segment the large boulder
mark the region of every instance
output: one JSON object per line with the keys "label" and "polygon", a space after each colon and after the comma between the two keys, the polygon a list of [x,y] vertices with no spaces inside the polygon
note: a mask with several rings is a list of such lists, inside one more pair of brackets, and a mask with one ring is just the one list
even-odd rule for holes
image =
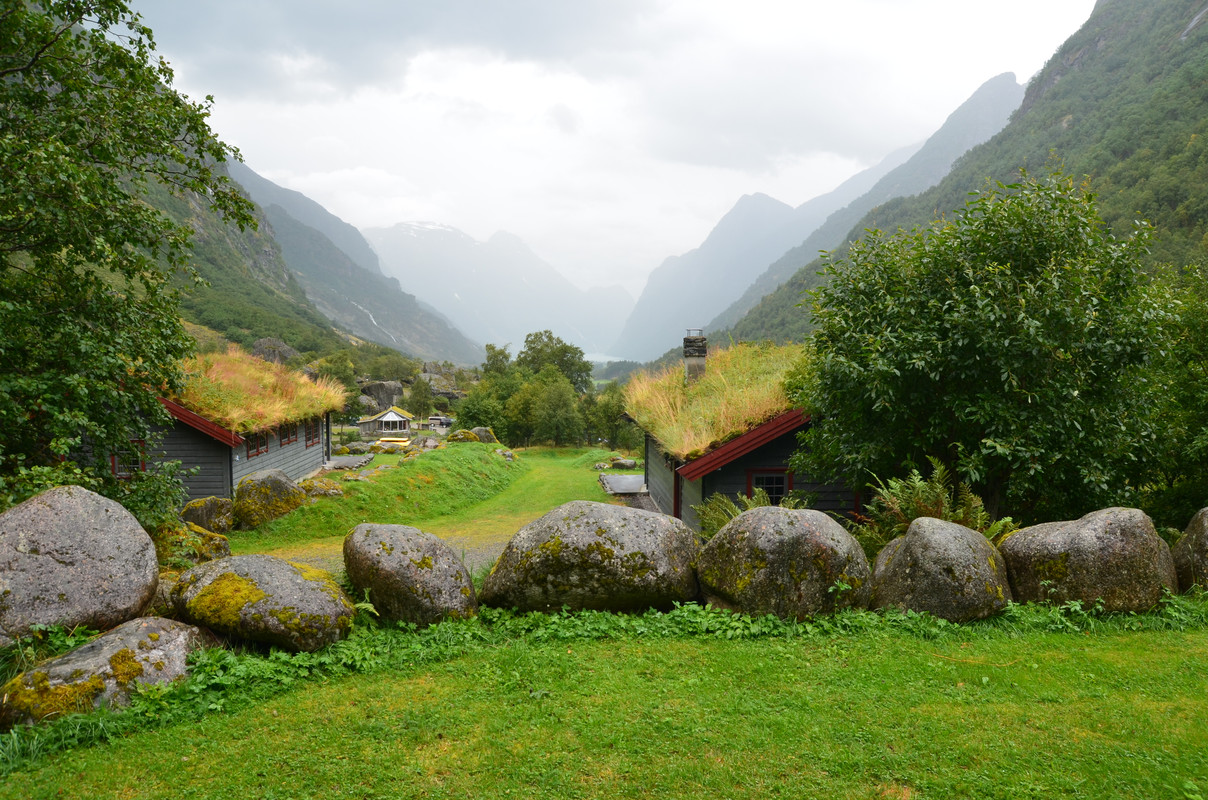
{"label": "large boulder", "polygon": [[759,507],[743,512],[720,529],[701,550],[697,568],[702,595],[710,604],[754,615],[772,614],[784,618],[802,619],[848,607],[865,607],[868,601],[870,569],[860,544],[839,524],[824,513],[814,510],[794,510],[777,507]]}
{"label": "large boulder", "polygon": [[99,708],[102,704],[110,706],[126,705],[138,685],[171,683],[187,675],[187,658],[195,650],[215,644],[214,638],[194,626],[166,619],[150,617],[133,619],[70,652],[51,659],[15,677],[0,689],[4,700],[0,707],[0,728]]}
{"label": "large boulder", "polygon": [[954,622],[962,622],[985,618],[1001,612],[1013,598],[1003,557],[981,533],[955,523],[923,516],[914,520],[904,535],[896,538],[882,548],[874,562],[870,608],[890,607],[927,613]]}
{"label": "large boulder", "polygon": [[308,502],[308,495],[280,469],[270,469],[251,473],[240,480],[236,488],[234,502],[234,513],[236,525],[239,529],[249,530],[284,515]]}
{"label": "large boulder", "polygon": [[274,364],[283,364],[290,360],[299,357],[300,353],[281,339],[275,338],[263,338],[255,341],[252,348],[252,353],[255,357]]}
{"label": "large boulder", "polygon": [[398,403],[403,396],[404,392],[401,382],[390,380],[388,381],[373,381],[365,383],[360,387],[361,395],[369,397],[372,401],[376,413],[385,411]]}
{"label": "large boulder", "polygon": [[232,530],[234,523],[234,514],[233,503],[230,499],[213,496],[193,500],[186,503],[179,516],[185,523],[193,523],[208,531],[219,534],[226,534]]}
{"label": "large boulder", "polygon": [[1169,547],[1157,534],[1150,518],[1141,510],[1133,508],[1110,508],[1090,513],[1078,520],[1041,524],[1016,531],[999,544],[1005,562],[1016,602],[1080,602],[1089,607],[1101,600],[1105,611],[1141,612],[1151,609],[1160,599],[1165,589],[1177,590],[1177,578],[1174,563]]}
{"label": "large boulder", "polygon": [[1175,565],[1180,592],[1188,592],[1194,584],[1208,589],[1208,508],[1200,510],[1192,519],[1183,534],[1172,549],[1172,555]]}
{"label": "large boulder", "polygon": [[471,432],[475,434],[480,442],[487,443],[494,443],[498,445],[499,441],[494,434],[492,428],[479,426],[471,429]]}
{"label": "large boulder", "polygon": [[486,580],[479,601],[484,605],[532,610],[585,609],[620,611],[637,611],[652,608],[669,609],[676,603],[696,599],[698,586],[693,567],[699,548],[695,534],[680,520],[657,513],[587,501],[574,501],[558,507],[520,530],[510,541]]}
{"label": "large boulder", "polygon": [[178,567],[186,564],[197,564],[231,555],[229,540],[226,536],[209,531],[192,522],[170,521],[156,528],[153,538],[159,563]]}
{"label": "large boulder", "polygon": [[411,622],[422,626],[436,623],[448,618],[465,618],[477,614],[477,601],[470,575],[461,560],[446,542],[431,534],[406,525],[360,524],[344,540],[343,551],[346,574],[358,593],[367,589],[370,601],[381,616],[387,619]]}
{"label": "large boulder", "polygon": [[159,575],[154,543],[132,514],[116,502],[77,486],[61,486],[46,491],[0,514],[0,646],[11,644],[15,638],[27,634],[33,624],[77,626],[108,629],[135,617],[154,595]]}
{"label": "large boulder", "polygon": [[180,618],[231,638],[273,645],[293,651],[314,651],[345,637],[351,628],[355,608],[328,572],[316,568],[267,555],[258,554],[235,556],[202,564],[183,573],[170,594]]}
{"label": "large boulder", "polygon": [[450,433],[446,439],[446,443],[480,442],[480,440],[473,430],[462,429]]}

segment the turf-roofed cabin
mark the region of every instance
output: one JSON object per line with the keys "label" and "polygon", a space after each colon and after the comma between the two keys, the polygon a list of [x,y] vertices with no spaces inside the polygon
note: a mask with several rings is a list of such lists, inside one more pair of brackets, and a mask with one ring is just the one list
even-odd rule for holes
{"label": "turf-roofed cabin", "polygon": [[212,496],[231,497],[235,486],[246,475],[266,469],[280,469],[295,481],[320,471],[330,454],[330,412],[344,407],[344,388],[325,379],[312,380],[301,374],[232,349],[227,353],[199,355],[186,362],[187,384],[178,396],[160,399],[175,422],[164,434],[158,454],[163,460],[179,460],[186,469],[197,467],[196,473],[182,476],[190,499]]}
{"label": "turf-roofed cabin", "polygon": [[795,474],[788,467],[789,458],[797,446],[797,434],[810,424],[810,418],[791,406],[782,385],[785,375],[801,356],[801,347],[741,344],[708,353],[704,336],[689,336],[684,339],[684,363],[656,373],[638,373],[626,387],[626,412],[645,431],[645,479],[650,498],[662,512],[679,518],[695,530],[700,530],[700,521],[693,508],[715,493],[750,497],[757,488],[764,489],[774,503],[796,489],[810,495],[810,508],[847,513],[858,509],[858,496],[843,486],[816,482],[807,475]]}

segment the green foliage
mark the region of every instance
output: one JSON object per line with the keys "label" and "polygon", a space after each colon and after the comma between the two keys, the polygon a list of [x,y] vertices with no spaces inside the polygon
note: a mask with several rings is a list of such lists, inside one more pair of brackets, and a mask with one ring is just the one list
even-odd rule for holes
{"label": "green foliage", "polygon": [[963,481],[953,486],[949,470],[933,457],[931,478],[924,479],[916,469],[903,479],[891,478],[886,483],[874,477],[874,494],[863,515],[850,529],[870,560],[891,540],[904,534],[914,520],[921,517],[929,517],[953,522],[982,533],[989,539],[995,540],[1019,528],[1010,517],[994,520],[985,509],[982,501]]}
{"label": "green foliage", "polygon": [[[150,437],[151,426],[169,421],[156,397],[181,386],[179,362],[192,345],[181,324],[172,275],[178,270],[186,284],[195,273],[185,266],[191,232],[145,202],[150,191],[188,193],[242,226],[252,223],[248,204],[218,171],[232,150],[216,140],[207,125],[208,104],[193,103],[171,89],[172,70],[154,55],[151,33],[121,0],[10,4],[0,16],[0,218],[0,472],[8,487],[22,486],[16,496],[49,479],[73,479],[104,467],[109,455]],[[56,466],[68,452],[88,461],[77,475],[67,475],[74,467]]]}
{"label": "green foliage", "polygon": [[[592,384],[591,376],[592,368],[591,363],[586,360],[581,349],[562,340],[547,330],[531,333],[526,336],[524,348],[516,356],[515,365],[534,374],[539,374],[546,366],[553,366],[570,382],[576,392],[585,392]],[[506,355],[506,346],[502,352]],[[484,364],[484,371],[489,366]]]}
{"label": "green foliage", "polygon": [[16,637],[12,645],[0,648],[0,686],[44,660],[72,650],[96,636],[100,632],[83,625],[76,626],[69,629],[59,625],[32,624],[28,635]]}
{"label": "green foliage", "polygon": [[591,398],[591,402],[584,402],[582,407],[584,420],[594,438],[605,443],[610,447],[623,450],[633,450],[641,445],[642,433],[630,420],[625,411],[625,399],[621,384],[613,380],[597,393],[583,396]]}
{"label": "green foliage", "polygon": [[[701,528],[700,537],[707,542],[726,524],[745,511],[755,508],[777,505],[773,503],[765,490],[761,488],[755,488],[750,497],[739,495],[736,502],[728,495],[721,493],[713,493],[701,504],[691,506],[700,519]],[[807,507],[800,499],[791,495],[786,495],[778,505],[790,509]]]}
{"label": "green foliage", "polygon": [[1149,232],[1143,225],[1130,240],[1119,241],[1104,231],[1092,194],[1058,172],[1038,181],[1025,175],[1019,184],[992,187],[971,200],[952,222],[936,222],[931,228],[889,236],[873,231],[852,246],[845,260],[827,260],[828,284],[814,295],[817,382],[810,395],[798,398],[815,416],[792,463],[799,470],[820,477],[842,478],[857,486],[868,473],[887,475],[935,458],[982,495],[992,516],[1004,511],[1028,518],[1068,518],[1122,499],[1128,489],[1127,468],[1150,448],[1155,436],[1137,409],[1144,407],[1137,370],[1161,350],[1166,305],[1146,280],[1139,263]]}
{"label": "green foliage", "polygon": [[425,419],[433,413],[433,396],[430,384],[424,378],[416,377],[411,385],[405,408],[419,419]]}

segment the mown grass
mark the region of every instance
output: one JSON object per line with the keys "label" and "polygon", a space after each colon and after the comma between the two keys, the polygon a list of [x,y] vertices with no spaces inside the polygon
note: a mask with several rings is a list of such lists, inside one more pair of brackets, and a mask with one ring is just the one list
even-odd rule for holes
{"label": "mown grass", "polygon": [[[447,623],[421,632],[366,628],[327,656],[233,656],[200,665],[193,723],[141,731],[26,764],[5,778],[0,797],[330,797],[554,797],[1121,798],[1193,797],[1208,776],[1208,604],[1201,597],[1171,601],[1156,615],[1097,618],[1080,610],[1012,606],[998,621],[957,627],[924,616],[851,612],[805,624],[745,618],[690,605],[666,614],[625,617],[598,613],[516,616],[492,611],[485,620]],[[226,708],[226,713],[206,712],[206,703]]]}

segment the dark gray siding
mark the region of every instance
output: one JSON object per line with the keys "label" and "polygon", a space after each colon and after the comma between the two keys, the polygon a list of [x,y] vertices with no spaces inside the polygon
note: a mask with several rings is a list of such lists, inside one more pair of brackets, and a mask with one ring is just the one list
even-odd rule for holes
{"label": "dark gray siding", "polygon": [[229,497],[231,484],[231,448],[183,423],[178,422],[165,433],[160,448],[160,460],[180,460],[184,468],[198,467],[197,474],[182,476],[190,500],[211,496]]}
{"label": "dark gray siding", "polygon": [[699,516],[692,507],[703,503],[704,479],[696,481],[682,481],[681,496],[681,519],[694,531],[700,532],[701,527]]}
{"label": "dark gray siding", "polygon": [[673,513],[674,505],[674,475],[668,463],[668,459],[658,446],[657,442],[651,436],[646,436],[645,468],[647,488],[651,499],[662,513],[669,515]]}
{"label": "dark gray siding", "polygon": [[298,439],[290,444],[282,446],[276,432],[270,434],[267,452],[248,458],[246,446],[236,447],[233,474],[233,485],[237,486],[239,481],[247,475],[257,471],[272,469],[280,469],[291,479],[296,481],[311,475],[323,467],[324,459],[325,425],[320,425],[320,442],[309,447],[305,446],[305,426],[299,423]]}

